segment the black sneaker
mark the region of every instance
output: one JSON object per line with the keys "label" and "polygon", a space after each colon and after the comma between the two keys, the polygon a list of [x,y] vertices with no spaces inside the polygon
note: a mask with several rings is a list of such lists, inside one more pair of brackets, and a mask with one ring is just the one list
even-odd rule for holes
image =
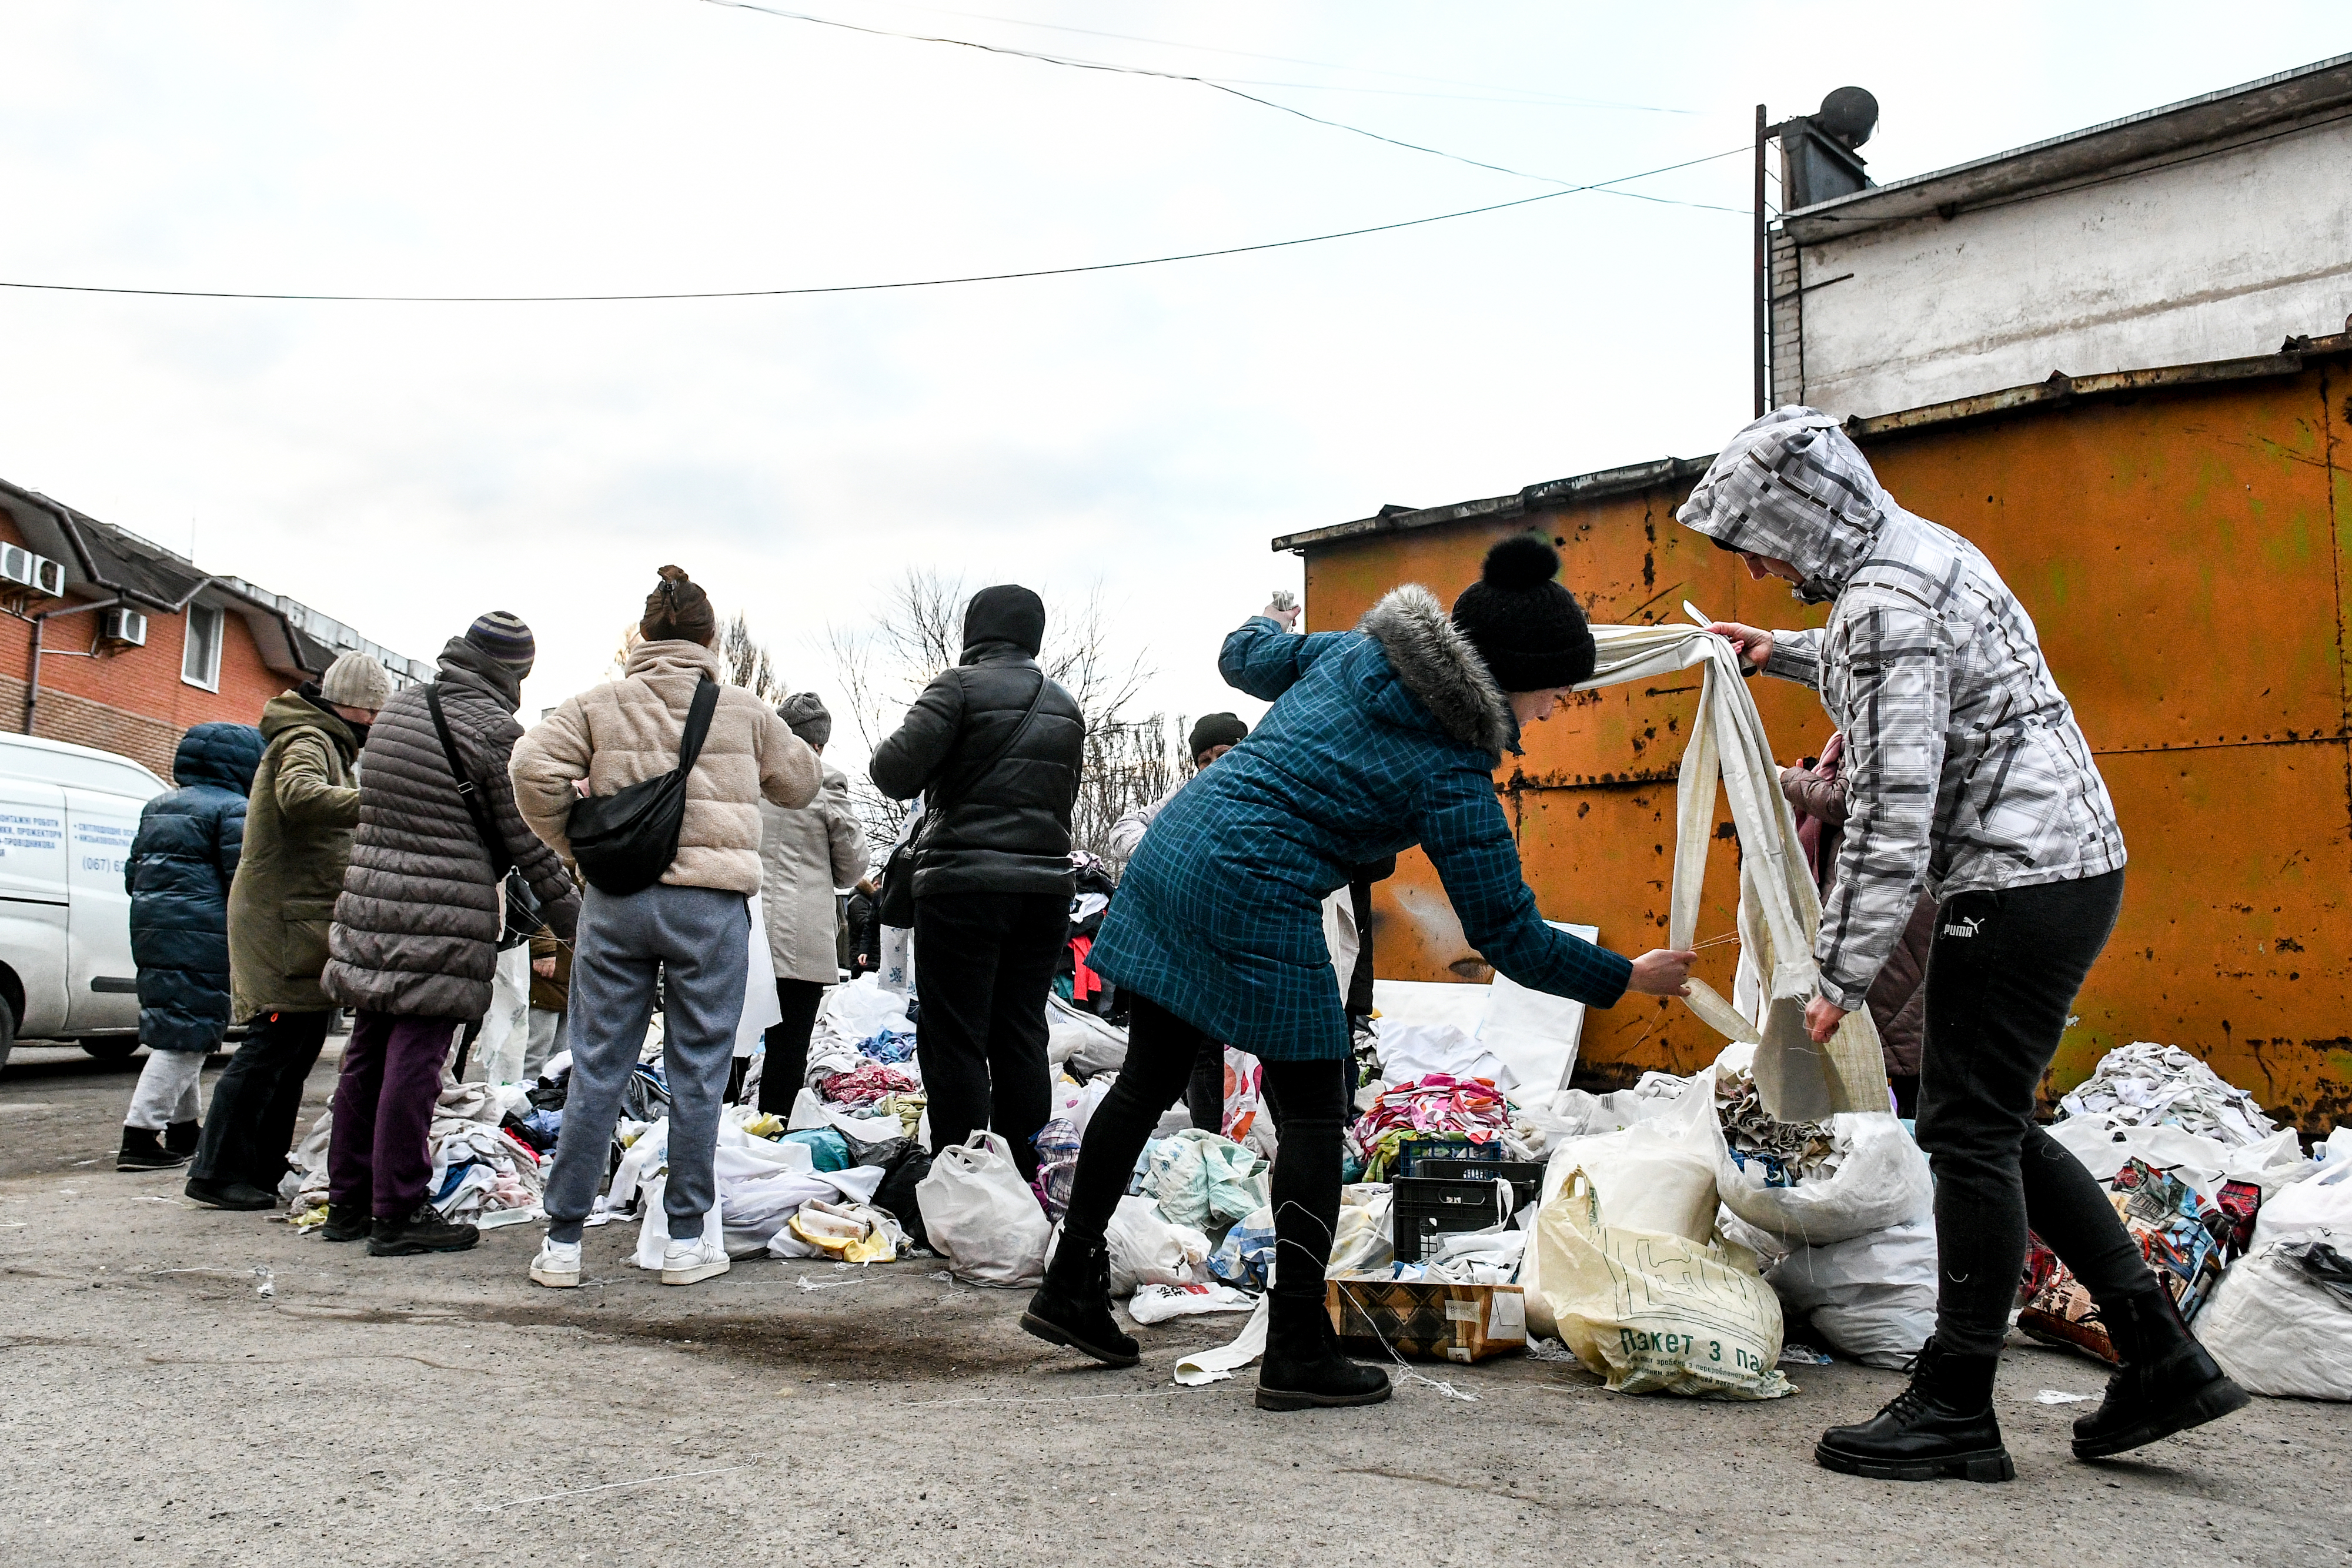
{"label": "black sneaker", "polygon": [[338,1243],[365,1240],[371,1238],[373,1221],[364,1210],[354,1213],[345,1219],[341,1212],[330,1206],[326,1220],[318,1228],[325,1240]]}
{"label": "black sneaker", "polygon": [[276,1195],[240,1180],[220,1181],[191,1177],[184,1188],[186,1197],[203,1206],[235,1211],[264,1211],[278,1207]]}
{"label": "black sneaker", "polygon": [[369,1242],[369,1253],[375,1257],[399,1257],[432,1252],[452,1252],[472,1249],[479,1239],[478,1228],[469,1224],[451,1224],[442,1219],[429,1205],[423,1205],[404,1219],[373,1218]]}
{"label": "black sneaker", "polygon": [[127,1126],[122,1129],[122,1143],[117,1156],[116,1170],[128,1172],[172,1169],[187,1164],[192,1154],[174,1151],[165,1146],[156,1130]]}

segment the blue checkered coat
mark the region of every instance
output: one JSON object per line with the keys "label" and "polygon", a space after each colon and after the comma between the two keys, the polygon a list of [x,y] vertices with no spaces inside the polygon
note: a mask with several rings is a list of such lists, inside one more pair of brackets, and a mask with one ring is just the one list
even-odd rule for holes
{"label": "blue checkered coat", "polygon": [[1226,639],[1219,666],[1230,685],[1275,705],[1256,731],[1178,793],[1154,821],[1132,859],[1087,963],[1218,1039],[1273,1061],[1340,1059],[1351,1049],[1340,994],[1322,934],[1320,900],[1348,881],[1348,869],[1422,844],[1437,869],[1469,940],[1494,967],[1529,987],[1607,1008],[1624,991],[1628,960],[1548,926],[1522,877],[1516,846],[1491,778],[1503,749],[1517,750],[1517,727],[1503,695],[1428,591],[1409,584],[1381,600],[1357,632],[1296,636],[1255,617]]}

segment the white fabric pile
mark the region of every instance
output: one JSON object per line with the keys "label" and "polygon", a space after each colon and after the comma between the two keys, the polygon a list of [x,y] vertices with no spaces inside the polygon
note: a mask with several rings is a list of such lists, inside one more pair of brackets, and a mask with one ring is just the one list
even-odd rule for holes
{"label": "white fabric pile", "polygon": [[2109,1051],[2099,1062],[2091,1078],[2059,1102],[2069,1117],[2105,1117],[2113,1126],[2165,1124],[2235,1147],[2256,1144],[2273,1135],[2276,1128],[2248,1092],[2228,1083],[2205,1064],[2179,1048],[2138,1041]]}

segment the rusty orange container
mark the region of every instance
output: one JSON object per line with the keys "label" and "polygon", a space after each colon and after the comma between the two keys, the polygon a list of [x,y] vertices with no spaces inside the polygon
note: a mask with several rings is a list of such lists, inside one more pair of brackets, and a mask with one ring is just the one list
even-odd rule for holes
{"label": "rusty orange container", "polygon": [[[2324,1134],[2352,1103],[2352,334],[2246,361],[2065,381],[1853,423],[1882,479],[1906,507],[1972,538],[2021,598],[2095,749],[2121,817],[2131,857],[2122,922],[2087,983],[2044,1092],[2072,1088],[2113,1045],[2145,1039],[2188,1048],[2283,1119]],[[1421,581],[1451,601],[1496,538],[1532,528],[1559,544],[1568,581],[1600,622],[1676,620],[1686,598],[1709,615],[1788,628],[1824,620],[1672,519],[1705,462],[1670,460],[1538,486],[1516,495],[1344,524],[1275,541],[1306,556],[1308,625],[1342,629],[1398,582]],[[1664,940],[1680,740],[1695,710],[1696,677],[1588,693],[1530,735],[1496,779],[1533,888],[1548,917],[1597,924],[1605,944],[1630,954]],[[1484,980],[1490,972],[1465,942],[1428,862],[1414,852],[1374,896],[1377,967],[1383,978]],[[1617,1084],[1653,1068],[1687,1073],[1712,1059],[1723,1042],[1678,1004],[1634,997],[1588,1019],[1579,1074]],[[1753,692],[1782,762],[1816,754],[1830,726],[1811,691],[1759,676]],[[1725,841],[1710,862],[1699,937],[1732,931],[1737,892],[1736,842]],[[1706,952],[1699,973],[1728,993],[1734,947]]]}

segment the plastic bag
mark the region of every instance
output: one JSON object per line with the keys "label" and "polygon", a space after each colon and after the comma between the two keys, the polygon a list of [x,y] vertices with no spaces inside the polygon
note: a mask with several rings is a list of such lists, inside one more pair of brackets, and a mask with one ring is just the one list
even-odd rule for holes
{"label": "plastic bag", "polygon": [[[1132,1196],[1121,1197],[1106,1228],[1112,1296],[1128,1297],[1145,1285],[1181,1286],[1192,1283],[1209,1258],[1210,1243],[1203,1231],[1171,1225],[1150,1198]],[[1062,1234],[1057,1225],[1054,1236],[1054,1248],[1057,1249]]]}
{"label": "plastic bag", "polygon": [[2338,1127],[2326,1145],[2330,1157],[2316,1166],[2315,1173],[2274,1197],[2266,1197],[2257,1217],[2252,1246],[2257,1250],[2272,1243],[2292,1240],[2324,1240],[2352,1255],[2352,1128]]}
{"label": "plastic bag", "polygon": [[966,1144],[940,1150],[916,1192],[927,1244],[944,1257],[956,1278],[973,1283],[1013,1286],[1034,1285],[1042,1280],[1050,1225],[1018,1168],[1003,1135],[985,1130],[974,1133]]}
{"label": "plastic bag", "polygon": [[1271,1196],[1267,1162],[1222,1135],[1188,1126],[1177,1131],[1151,1150],[1143,1191],[1156,1199],[1169,1221],[1202,1229],[1246,1216],[1266,1205]]}
{"label": "plastic bag", "polygon": [[1032,1141],[1040,1164],[1030,1186],[1050,1223],[1058,1224],[1068,1205],[1081,1145],[1081,1137],[1073,1121],[1057,1117],[1042,1126]]}
{"label": "plastic bag", "polygon": [[1342,1199],[1326,1276],[1381,1272],[1395,1260],[1391,1222],[1392,1190],[1387,1184],[1357,1184],[1343,1188]]}
{"label": "plastic bag", "polygon": [[1935,1326],[1937,1289],[1936,1240],[1932,1219],[1926,1218],[1822,1246],[1801,1247],[1780,1261],[1767,1276],[1791,1318],[1809,1315],[1814,1331],[1834,1349],[1866,1364],[1895,1369],[1906,1368]]}
{"label": "plastic bag", "polygon": [[1725,1249],[1674,1234],[1604,1224],[1604,1204],[1593,1182],[1580,1169],[1538,1216],[1536,1231],[1543,1292],[1561,1338],[1587,1369],[1604,1376],[1611,1390],[1627,1393],[1668,1392],[1696,1396],[1761,1400],[1794,1393],[1794,1386],[1776,1369],[1783,1333],[1780,1306],[1772,1290]]}
{"label": "plastic bag", "polygon": [[1255,1291],[1267,1288],[1277,1240],[1271,1207],[1260,1208],[1232,1227],[1207,1262],[1207,1270],[1218,1279],[1234,1286]]}
{"label": "plastic bag", "polygon": [[2352,1401],[2352,1258],[2325,1241],[2290,1240],[2263,1244],[2227,1271],[2215,1296],[2198,1322],[2197,1337],[2232,1378],[2250,1392],[2275,1396]]}
{"label": "plastic bag", "polygon": [[1149,1325],[1177,1317],[1230,1312],[1254,1312],[1257,1304],[1255,1297],[1223,1285],[1196,1283],[1181,1285],[1147,1284],[1138,1288],[1129,1304],[1129,1316],[1139,1324]]}
{"label": "plastic bag", "polygon": [[1932,1210],[1933,1189],[1927,1157],[1893,1114],[1845,1113],[1831,1117],[1832,1140],[1843,1157],[1836,1169],[1826,1176],[1783,1186],[1769,1186],[1764,1163],[1751,1159],[1744,1168],[1727,1153],[1719,1176],[1722,1203],[1748,1224],[1793,1246],[1821,1247],[1922,1221]]}

